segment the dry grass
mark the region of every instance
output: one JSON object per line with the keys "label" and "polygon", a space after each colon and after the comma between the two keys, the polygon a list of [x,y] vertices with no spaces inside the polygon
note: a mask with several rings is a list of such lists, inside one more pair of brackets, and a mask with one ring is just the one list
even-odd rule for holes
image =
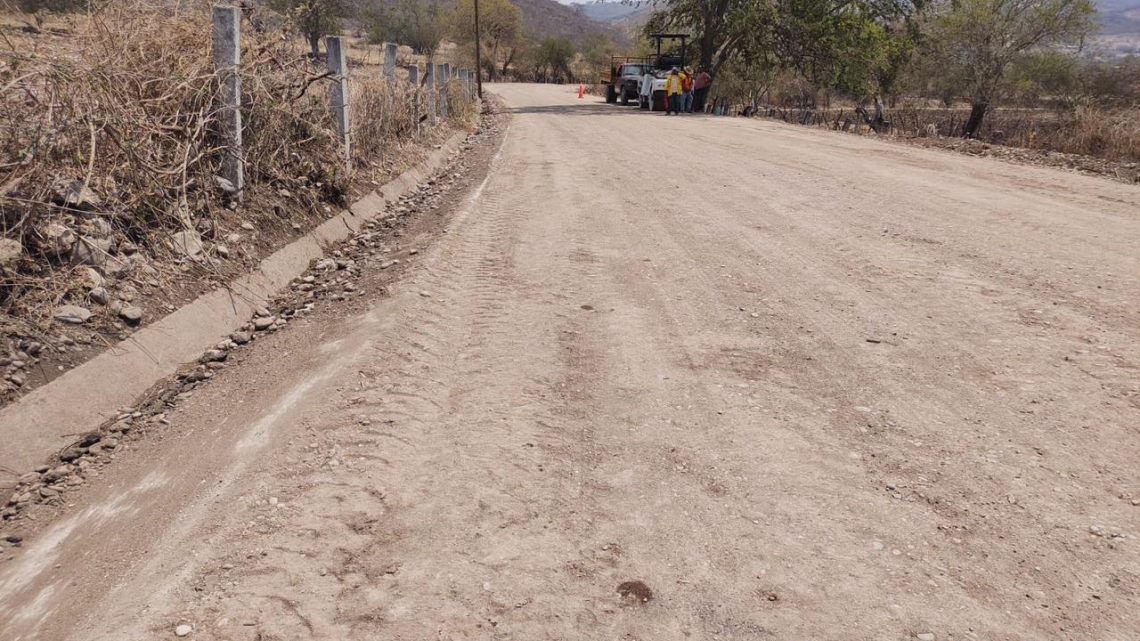
{"label": "dry grass", "polygon": [[[1140,161],[1140,110],[1102,110],[1089,107],[1078,107],[1071,110],[1061,111],[1034,109],[997,109],[988,114],[978,137],[983,140],[1018,147],[1092,156],[1114,161],[1131,162]],[[894,128],[904,135],[926,135],[933,128],[939,135],[949,137],[960,136],[970,111],[964,108],[936,109],[905,107],[890,111],[890,119]]]}
{"label": "dry grass", "polygon": [[[111,223],[112,255],[128,246],[151,258],[171,257],[170,232],[195,229],[208,241],[218,239],[237,213],[247,219],[287,217],[274,223],[286,230],[297,217],[326,217],[332,206],[343,205],[354,181],[375,182],[380,174],[399,164],[395,156],[414,144],[418,130],[427,145],[440,134],[419,129],[406,82],[390,87],[374,73],[351,76],[355,175],[344,167],[328,104],[328,79],[324,69],[307,59],[296,35],[281,27],[267,28],[281,21],[249,9],[243,17],[243,105],[247,190],[240,208],[214,185],[221,154],[215,113],[219,86],[212,65],[209,3],[157,6],[143,2],[113,1],[94,14],[74,17],[36,34],[24,33],[7,20],[0,43],[0,230],[5,238],[21,240],[26,252],[17,269],[8,269],[0,288],[0,312],[35,317],[33,325],[44,326],[53,306],[75,296],[73,289],[59,284],[59,274],[75,261],[51,252],[47,232],[49,224],[61,224],[83,236],[95,218]],[[60,184],[82,185],[96,197],[80,206],[60,197]],[[291,194],[288,211],[273,205],[285,192]],[[193,268],[213,268],[208,260]]]}
{"label": "dry grass", "polygon": [[[1089,107],[1078,107],[1071,110],[1056,110],[1015,108],[990,110],[977,137],[982,141],[1014,147],[1095,157],[1113,162],[1130,163],[1140,162],[1140,109],[1101,110]],[[911,137],[925,137],[933,134],[944,137],[960,137],[969,115],[968,107],[936,108],[921,106],[902,106],[887,111],[893,134]],[[833,129],[854,128],[861,120],[852,107],[813,110],[773,108],[767,110],[767,115],[788,122]]]}

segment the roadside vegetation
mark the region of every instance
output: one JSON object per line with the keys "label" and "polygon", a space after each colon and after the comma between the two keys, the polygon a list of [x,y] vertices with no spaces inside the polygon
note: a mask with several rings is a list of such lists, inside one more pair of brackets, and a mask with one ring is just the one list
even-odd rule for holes
{"label": "roadside vegetation", "polygon": [[[51,378],[199,294],[245,272],[283,244],[332,216],[347,204],[418,161],[450,133],[475,121],[474,109],[456,82],[449,86],[450,119],[439,123],[427,119],[423,90],[384,80],[380,47],[350,39],[351,166],[347,165],[329,103],[330,78],[323,59],[324,35],[345,25],[346,5],[321,10],[282,1],[244,8],[241,28],[243,148],[246,185],[240,197],[218,170],[222,157],[218,123],[219,85],[213,61],[210,2],[164,3],[117,0],[95,4],[23,0],[0,18],[0,401]],[[405,46],[401,63],[424,62]]]}
{"label": "roadside vegetation", "polygon": [[1135,163],[1140,160],[1140,57],[1095,57],[1084,42],[1099,29],[1091,0],[684,0],[662,0],[646,26],[646,32],[680,30],[693,34],[691,59],[714,74],[714,103],[730,111],[777,115],[794,122],[850,126],[852,120],[877,132],[960,137]]}

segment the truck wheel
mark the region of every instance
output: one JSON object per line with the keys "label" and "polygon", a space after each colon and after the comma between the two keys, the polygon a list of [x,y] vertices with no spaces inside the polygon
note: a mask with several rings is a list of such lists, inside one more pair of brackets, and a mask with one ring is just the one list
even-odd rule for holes
{"label": "truck wheel", "polygon": [[607,85],[606,90],[606,97],[605,95],[606,102],[612,104],[616,102],[617,98],[616,92],[613,85]]}
{"label": "truck wheel", "polygon": [[621,105],[624,106],[628,106],[629,104],[629,97],[627,93],[623,90],[622,92],[621,99]]}

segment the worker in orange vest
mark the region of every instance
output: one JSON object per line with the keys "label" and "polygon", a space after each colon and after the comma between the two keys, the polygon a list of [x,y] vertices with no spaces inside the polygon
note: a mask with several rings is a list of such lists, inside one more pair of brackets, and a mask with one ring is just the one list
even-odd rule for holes
{"label": "worker in orange vest", "polygon": [[681,72],[682,84],[682,113],[692,113],[694,102],[694,77],[690,68],[686,68]]}

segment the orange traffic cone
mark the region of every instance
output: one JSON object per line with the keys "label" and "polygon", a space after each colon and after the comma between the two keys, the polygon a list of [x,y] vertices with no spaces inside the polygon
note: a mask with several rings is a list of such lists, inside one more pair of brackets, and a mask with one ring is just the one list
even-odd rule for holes
{"label": "orange traffic cone", "polygon": [[583,99],[585,94],[585,88],[584,84],[580,84],[578,92],[578,97],[579,99]]}

